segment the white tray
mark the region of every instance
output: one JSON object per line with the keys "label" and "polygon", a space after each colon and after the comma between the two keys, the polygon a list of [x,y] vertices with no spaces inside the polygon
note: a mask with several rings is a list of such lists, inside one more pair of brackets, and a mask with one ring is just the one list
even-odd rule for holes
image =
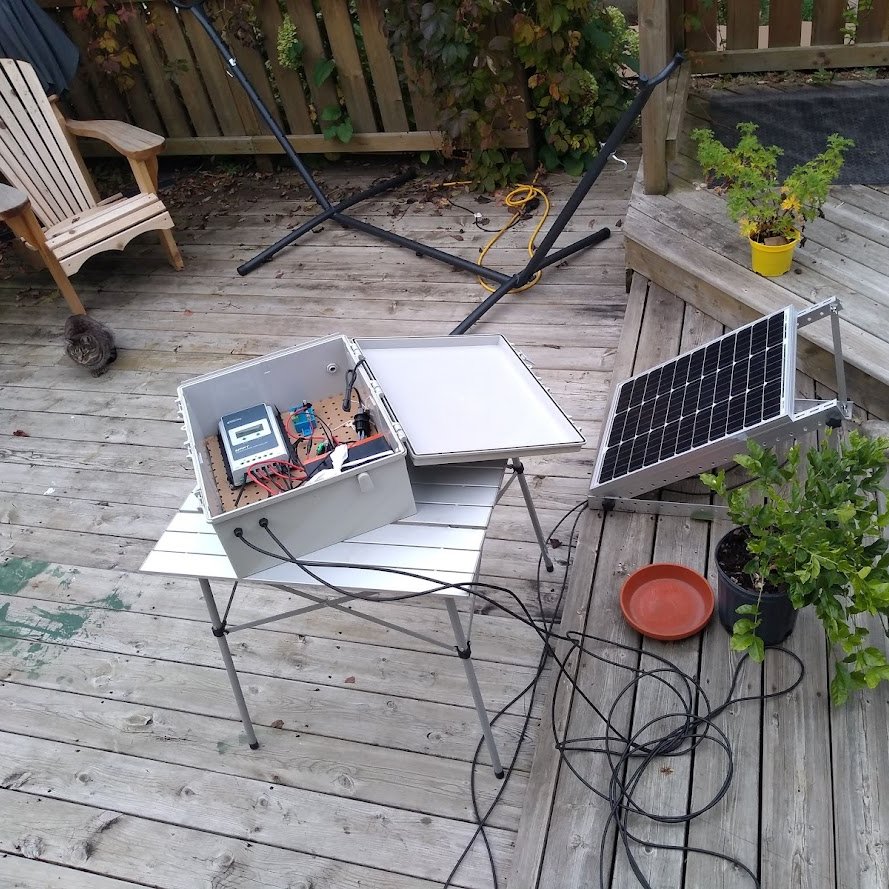
{"label": "white tray", "polygon": [[403,427],[412,461],[417,465],[500,459],[517,456],[577,450],[585,443],[582,435],[508,342],[500,335],[426,337],[360,338],[355,340],[398,423]]}

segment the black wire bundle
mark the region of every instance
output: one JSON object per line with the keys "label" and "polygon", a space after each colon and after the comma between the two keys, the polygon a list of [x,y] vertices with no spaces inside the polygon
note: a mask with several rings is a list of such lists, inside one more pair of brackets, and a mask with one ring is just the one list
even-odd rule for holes
{"label": "black wire bundle", "polygon": [[[599,886],[604,889],[609,878],[606,851],[616,836],[642,889],[652,889],[637,860],[635,846],[711,856],[733,864],[749,875],[754,887],[760,889],[759,879],[752,869],[736,858],[716,851],[679,844],[657,844],[630,829],[631,819],[645,819],[654,824],[686,824],[715,807],[729,791],[734,771],[734,755],[727,735],[714,722],[729,707],[742,702],[760,702],[787,694],[801,683],[805,668],[799,656],[781,647],[769,650],[793,659],[800,669],[796,680],[787,687],[770,693],[734,697],[746,654],[737,663],[726,699],[714,708],[700,682],[666,658],[595,634],[572,631],[560,635],[554,625],[566,592],[577,526],[586,505],[584,501],[565,513],[546,538],[550,538],[574,515],[566,555],[566,568],[551,618],[536,621],[517,594],[505,587],[479,582],[461,584],[441,583],[419,573],[393,568],[367,569],[421,580],[430,586],[422,591],[379,597],[351,593],[325,580],[312,569],[353,566],[343,563],[304,561],[293,557],[264,518],[258,522],[283,555],[269,551],[248,540],[240,527],[233,534],[258,553],[295,564],[318,583],[340,595],[348,595],[371,602],[401,601],[451,589],[473,595],[533,629],[544,644],[533,679],[491,718],[492,727],[527,696],[519,738],[499,789],[485,812],[480,811],[476,775],[485,739],[479,738],[471,763],[470,790],[476,829],[442,887],[450,887],[457,872],[479,837],[484,845],[492,873],[492,886],[496,889],[501,885],[485,828],[512,775],[529,726],[540,679],[550,661],[556,662],[557,680],[551,703],[553,742],[561,761],[589,791],[607,804],[609,813],[600,835]],[[634,796],[646,772],[662,757],[688,756],[706,741],[717,745],[725,754],[725,777],[713,797],[694,811],[648,812]],[[605,667],[627,671],[631,676],[604,711],[575,679],[568,666],[574,654],[594,658]],[[634,699],[643,683],[661,683],[676,700],[675,710],[660,714],[628,735],[616,725],[616,710]],[[569,737],[557,729],[557,703],[564,684],[591,708],[603,725],[602,734],[588,737]],[[580,754],[606,757],[609,776],[606,787],[597,787],[584,777],[574,759]],[[603,655],[595,645],[627,652],[640,659],[637,667]],[[541,556],[537,568],[537,605],[542,616],[545,612],[541,589]],[[507,596],[518,607],[511,607],[493,597],[495,593]],[[655,663],[651,666],[642,666],[645,658]],[[555,643],[568,650],[556,652]]]}

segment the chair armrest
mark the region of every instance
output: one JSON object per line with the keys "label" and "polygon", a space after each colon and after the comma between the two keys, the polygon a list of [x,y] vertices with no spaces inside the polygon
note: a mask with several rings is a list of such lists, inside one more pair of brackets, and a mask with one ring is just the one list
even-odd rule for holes
{"label": "chair armrest", "polygon": [[114,120],[92,121],[65,120],[65,125],[70,133],[77,136],[98,139],[109,145],[121,154],[131,160],[146,160],[157,155],[162,150],[165,141],[163,137],[121,121]]}
{"label": "chair armrest", "polygon": [[5,221],[20,214],[25,209],[29,206],[29,199],[27,195],[18,189],[0,183],[0,220]]}

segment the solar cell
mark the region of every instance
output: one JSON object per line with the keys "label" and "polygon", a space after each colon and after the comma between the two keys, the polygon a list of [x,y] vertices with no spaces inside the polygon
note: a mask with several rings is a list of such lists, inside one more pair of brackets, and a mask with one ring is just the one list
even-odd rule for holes
{"label": "solar cell", "polygon": [[605,447],[594,483],[603,484],[769,422],[783,414],[784,369],[787,365],[787,310],[764,318],[625,381],[616,395]]}

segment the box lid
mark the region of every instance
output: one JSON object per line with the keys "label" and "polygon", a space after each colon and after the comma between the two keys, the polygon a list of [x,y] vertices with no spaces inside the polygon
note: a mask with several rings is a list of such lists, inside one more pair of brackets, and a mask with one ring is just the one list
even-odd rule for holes
{"label": "box lid", "polygon": [[583,436],[504,337],[497,335],[361,338],[354,341],[403,432],[414,465],[491,460],[580,449],[584,442]]}

